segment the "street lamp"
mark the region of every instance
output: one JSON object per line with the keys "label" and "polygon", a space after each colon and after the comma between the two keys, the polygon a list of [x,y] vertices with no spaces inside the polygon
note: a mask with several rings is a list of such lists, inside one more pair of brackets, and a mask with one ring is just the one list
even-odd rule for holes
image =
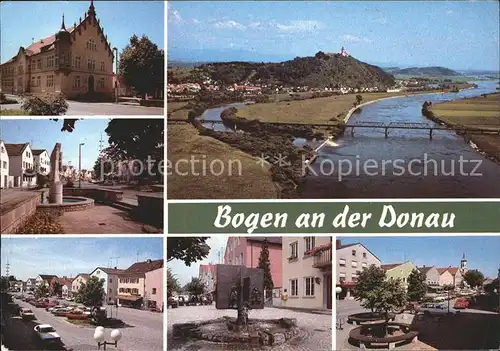
{"label": "street lamp", "polygon": [[79,146],[79,188],[81,188],[81,146],[85,145],[85,143],[80,143]]}
{"label": "street lamp", "polygon": [[342,288],[339,286],[338,285],[335,289],[336,294],[337,296],[337,300],[341,299],[340,298],[340,293],[342,292]]}
{"label": "street lamp", "polygon": [[103,346],[103,350],[106,350],[106,345],[114,345],[116,348],[119,340],[120,341],[122,337],[122,334],[120,330],[116,329],[112,330],[110,336],[113,341],[114,342],[108,342],[103,339],[105,339],[104,334],[104,327],[100,326],[96,327],[95,332],[93,337],[95,341],[97,341],[99,350],[101,346]]}

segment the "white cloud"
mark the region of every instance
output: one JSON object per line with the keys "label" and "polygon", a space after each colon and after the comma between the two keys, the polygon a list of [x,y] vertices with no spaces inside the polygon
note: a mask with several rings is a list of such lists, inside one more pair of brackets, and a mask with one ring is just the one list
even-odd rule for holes
{"label": "white cloud", "polygon": [[381,17],[382,18],[378,18],[374,20],[373,19],[373,23],[383,24],[387,24],[388,22],[389,21],[385,18]]}
{"label": "white cloud", "polygon": [[248,28],[255,29],[262,29],[263,26],[261,22],[253,22],[248,25]]}
{"label": "white cloud", "polygon": [[447,15],[451,15],[455,13],[454,12],[453,10],[447,10],[446,13]]}
{"label": "white cloud", "polygon": [[372,42],[370,39],[353,35],[347,34],[342,36],[341,35],[341,39],[348,42],[358,42],[356,43],[363,42],[368,43]]}
{"label": "white cloud", "polygon": [[246,26],[240,23],[233,20],[228,20],[226,21],[219,21],[214,24],[214,25],[216,28],[235,29],[242,30],[246,29]]}
{"label": "white cloud", "polygon": [[287,24],[277,24],[277,29],[283,32],[311,32],[315,31],[324,27],[324,26],[321,22],[314,20],[294,20],[296,21],[291,21]]}
{"label": "white cloud", "polygon": [[178,11],[168,4],[168,23],[173,24],[180,24],[184,23],[184,20],[181,15],[179,11]]}

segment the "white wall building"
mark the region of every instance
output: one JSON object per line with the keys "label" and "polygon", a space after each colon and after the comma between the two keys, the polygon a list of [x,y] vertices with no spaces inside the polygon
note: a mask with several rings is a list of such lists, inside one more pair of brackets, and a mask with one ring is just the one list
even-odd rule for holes
{"label": "white wall building", "polygon": [[118,289],[119,274],[125,271],[120,269],[114,268],[106,268],[98,267],[93,271],[91,272],[90,277],[96,277],[99,279],[104,279],[103,288],[105,292],[105,304],[114,303],[116,300]]}
{"label": "white wall building", "polygon": [[0,140],[0,188],[8,188],[13,187],[13,177],[10,176],[9,165],[9,155],[7,149],[3,140]]}
{"label": "white wall building", "polygon": [[19,144],[5,144],[9,157],[9,172],[13,179],[13,187],[21,187],[36,186],[36,175],[30,172],[34,170],[34,157],[29,143],[23,143]]}
{"label": "white wall building", "polygon": [[46,175],[50,173],[50,157],[48,153],[45,149],[34,149],[32,150],[34,157],[34,168],[36,172],[42,174],[42,175]]}
{"label": "white wall building", "polygon": [[75,295],[77,294],[79,290],[81,285],[86,283],[90,275],[89,274],[79,273],[72,282],[72,294]]}

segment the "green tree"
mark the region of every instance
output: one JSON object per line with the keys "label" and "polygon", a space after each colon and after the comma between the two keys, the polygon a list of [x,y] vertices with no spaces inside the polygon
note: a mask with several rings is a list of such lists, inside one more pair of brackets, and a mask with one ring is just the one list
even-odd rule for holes
{"label": "green tree", "polygon": [[174,292],[176,292],[180,291],[180,286],[179,281],[176,275],[172,272],[171,268],[167,268],[167,297],[171,297],[172,296]]}
{"label": "green tree", "polygon": [[204,293],[206,288],[204,283],[198,278],[196,277],[192,277],[191,281],[185,285],[184,290],[188,291],[191,295],[196,296],[196,297],[203,294]]}
{"label": "green tree", "polygon": [[270,263],[268,243],[267,238],[266,238],[263,243],[259,258],[259,260],[257,268],[263,269],[264,273],[264,289],[266,292],[266,296],[271,296],[274,285],[270,269]]}
{"label": "green tree", "polygon": [[62,295],[62,286],[58,281],[54,280],[52,280],[50,285],[49,292],[50,295],[53,296],[55,295],[60,296]]}
{"label": "green tree", "polygon": [[87,282],[82,284],[77,294],[78,300],[80,302],[84,305],[88,307],[97,307],[101,306],[104,298],[105,292],[103,287],[105,280],[94,277],[90,277]]}
{"label": "green tree", "polygon": [[0,291],[7,291],[9,287],[9,281],[7,277],[3,277],[3,275],[0,279]]}
{"label": "green tree", "polygon": [[387,324],[390,319],[390,313],[399,310],[405,306],[407,302],[407,293],[400,279],[389,279],[383,281],[380,285],[374,288],[371,293],[374,298],[374,309],[383,315],[386,323],[385,322],[384,336],[387,335]]}
{"label": "green tree", "polygon": [[470,270],[465,273],[463,278],[467,283],[472,288],[481,286],[483,284],[484,280],[484,276],[480,271],[476,270]]}
{"label": "green tree", "polygon": [[123,77],[125,84],[135,89],[139,94],[144,95],[148,93],[153,95],[158,90],[163,89],[164,75],[164,52],[145,35],[140,38],[134,34],[130,39],[129,43],[124,49],[121,54],[119,62],[119,74]]}
{"label": "green tree", "polygon": [[167,263],[175,259],[184,261],[185,265],[189,266],[193,263],[203,259],[207,257],[210,251],[210,247],[206,243],[207,237],[168,237],[167,240]]}
{"label": "green tree", "polygon": [[362,102],[363,98],[362,95],[356,95],[356,104],[358,105]]}
{"label": "green tree", "polygon": [[40,298],[46,297],[49,292],[49,287],[43,282],[37,286],[34,292],[34,294],[37,299]]}
{"label": "green tree", "polygon": [[365,268],[359,273],[357,281],[352,293],[353,297],[357,300],[361,302],[361,306],[374,312],[377,304],[378,295],[373,292],[384,283],[386,276],[385,272],[382,268],[372,265],[367,268]]}
{"label": "green tree", "polygon": [[410,301],[420,301],[424,298],[427,291],[426,277],[425,273],[421,272],[417,269],[414,269],[410,274],[408,278],[408,297]]}
{"label": "green tree", "polygon": [[105,175],[109,175],[112,171],[114,167],[114,163],[111,159],[107,158],[106,154],[104,152],[103,154],[99,155],[93,167],[94,179],[100,180],[104,180],[105,176]]}

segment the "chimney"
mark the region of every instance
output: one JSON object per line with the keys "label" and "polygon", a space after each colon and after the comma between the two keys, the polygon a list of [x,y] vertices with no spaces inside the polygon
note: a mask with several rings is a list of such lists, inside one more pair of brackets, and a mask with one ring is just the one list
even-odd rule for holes
{"label": "chimney", "polygon": [[340,249],[341,247],[341,240],[337,239],[336,240],[336,250]]}

